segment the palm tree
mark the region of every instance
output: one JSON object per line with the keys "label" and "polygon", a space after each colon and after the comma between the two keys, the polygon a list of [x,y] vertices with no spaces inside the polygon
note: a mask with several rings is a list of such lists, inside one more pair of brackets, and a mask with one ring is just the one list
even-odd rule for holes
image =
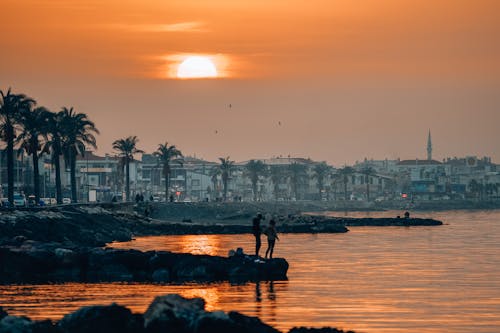
{"label": "palm tree", "polygon": [[40,155],[48,151],[42,148],[48,140],[48,123],[51,116],[50,111],[43,107],[38,107],[32,110],[26,109],[20,113],[19,121],[21,126],[21,130],[15,142],[20,145],[21,150],[32,156],[33,166],[33,175],[35,202],[39,203],[40,193],[39,168],[38,163]]}
{"label": "palm tree", "polygon": [[276,166],[272,166],[269,168],[271,181],[273,184],[273,191],[275,196],[275,200],[278,200],[279,194],[280,193],[279,186],[283,181],[286,176],[286,171],[282,166],[278,166],[274,165]]}
{"label": "palm tree", "polygon": [[234,168],[234,161],[231,161],[229,156],[225,158],[219,158],[220,162],[219,168],[222,179],[223,185],[223,200],[226,201],[227,199],[228,184],[232,169]]}
{"label": "palm tree", "polygon": [[14,189],[14,142],[16,135],[16,129],[17,119],[22,109],[23,110],[30,110],[37,102],[23,94],[12,94],[10,87],[7,92],[0,91],[0,135],[7,145],[6,149],[7,155],[8,201],[13,205]]}
{"label": "palm tree", "polygon": [[371,167],[369,166],[365,166],[361,171],[361,173],[365,176],[366,190],[366,196],[368,203],[370,200],[370,196],[369,187],[370,183],[369,181],[371,176],[375,175],[375,170]]}
{"label": "palm tree", "polygon": [[353,168],[348,166],[345,166],[337,171],[340,176],[344,185],[344,191],[345,199],[347,202],[348,198],[347,189],[347,185],[349,180],[349,176],[350,176],[354,173],[354,169]]}
{"label": "palm tree", "polygon": [[305,165],[296,163],[295,162],[291,164],[290,164],[288,169],[289,173],[290,182],[292,187],[292,192],[294,193],[295,197],[298,201],[299,197],[299,188],[304,182],[307,176],[307,171],[306,173],[307,168]]}
{"label": "palm tree", "polygon": [[474,194],[475,194],[476,198],[481,201],[482,200],[483,184],[474,179],[472,179],[469,184],[470,192]]}
{"label": "palm tree", "polygon": [[143,153],[145,152],[136,147],[138,142],[137,136],[130,136],[123,139],[115,140],[112,145],[113,149],[115,150],[125,166],[126,172],[126,200],[129,201],[130,199],[130,162],[133,161],[133,155]]}
{"label": "palm tree", "polygon": [[253,198],[254,201],[257,201],[257,193],[258,191],[257,184],[260,176],[266,176],[267,174],[267,168],[266,164],[259,160],[250,160],[245,166],[246,171],[245,176],[247,176],[250,180],[252,184]]}
{"label": "palm tree", "polygon": [[152,154],[158,157],[160,162],[162,165],[162,171],[165,178],[165,201],[169,200],[168,199],[168,195],[170,186],[170,175],[171,171],[170,164],[172,162],[182,165],[183,161],[183,156],[180,150],[177,149],[175,145],[168,145],[168,142],[165,142],[165,144],[159,144],[157,151]]}
{"label": "palm tree", "polygon": [[99,134],[98,130],[95,126],[94,122],[90,121],[85,113],[76,113],[71,106],[71,108],[63,107],[60,112],[61,126],[63,132],[62,139],[62,146],[66,164],[70,166],[70,177],[72,201],[77,202],[78,198],[77,194],[76,173],[76,159],[78,155],[85,156],[86,147],[89,146],[95,149],[97,148],[95,134]]}
{"label": "palm tree", "polygon": [[52,163],[54,164],[56,192],[56,199],[58,204],[62,204],[62,194],[60,162],[60,157],[62,154],[63,150],[61,138],[63,136],[62,121],[61,112],[57,113],[49,113],[48,116],[47,131],[51,138],[47,143],[45,149],[46,149],[52,152]]}
{"label": "palm tree", "polygon": [[218,176],[221,175],[221,171],[219,166],[218,166],[211,169],[209,174],[213,185],[214,193],[214,197],[217,197],[218,185]]}
{"label": "palm tree", "polygon": [[326,178],[330,170],[330,168],[325,162],[321,162],[321,163],[316,164],[313,169],[314,175],[313,173],[313,178],[317,179],[317,183],[319,194],[319,199],[321,200],[323,191],[325,186],[324,185],[325,178]]}

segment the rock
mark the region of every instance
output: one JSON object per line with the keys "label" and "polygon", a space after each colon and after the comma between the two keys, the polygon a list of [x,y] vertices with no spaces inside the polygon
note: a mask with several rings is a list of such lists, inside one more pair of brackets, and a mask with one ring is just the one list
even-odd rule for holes
{"label": "rock", "polygon": [[32,329],[31,327],[32,323],[30,319],[25,317],[7,316],[0,321],[0,333],[32,333]]}
{"label": "rock", "polygon": [[27,239],[26,237],[22,235],[18,235],[18,236],[13,237],[12,242],[16,245],[20,245],[24,243]]}
{"label": "rock", "polygon": [[1,321],[4,317],[8,316],[8,314],[0,305],[0,319]]}
{"label": "rock", "polygon": [[141,316],[133,315],[129,309],[115,304],[107,306],[93,306],[83,307],[71,314],[67,315],[59,321],[58,325],[63,332],[68,333],[103,333],[116,332],[131,333],[143,331],[143,322]]}
{"label": "rock", "polygon": [[222,311],[216,311],[214,312],[207,312],[199,316],[197,320],[193,331],[196,333],[210,333],[214,332],[221,333],[225,333],[242,332],[242,327],[239,327],[227,314]]}
{"label": "rock", "polygon": [[69,249],[61,248],[57,248],[53,251],[57,259],[63,264],[70,264],[74,262],[76,257],[74,251],[73,251]]}
{"label": "rock", "polygon": [[148,332],[193,332],[193,325],[196,323],[198,316],[204,312],[205,302],[202,298],[196,298],[188,299],[176,294],[170,294],[168,295],[156,297],[150,305],[144,314],[144,321],[145,327]]}
{"label": "rock", "polygon": [[314,328],[298,327],[294,327],[288,332],[291,333],[355,333],[352,331],[347,331],[339,330],[335,328],[326,327],[320,328]]}
{"label": "rock", "polygon": [[252,333],[281,333],[281,332],[270,326],[262,322],[259,318],[255,317],[246,316],[238,312],[232,311],[228,315],[231,320],[239,327],[242,328],[237,332]]}
{"label": "rock", "polygon": [[168,270],[166,269],[158,269],[154,271],[152,275],[152,280],[155,282],[169,282],[170,280],[170,274]]}
{"label": "rock", "polygon": [[88,270],[86,276],[88,281],[94,282],[109,281],[120,281],[129,282],[134,280],[134,274],[128,270],[124,265],[120,264],[111,264],[99,269]]}
{"label": "rock", "polygon": [[62,333],[61,329],[57,326],[53,324],[54,323],[50,320],[45,320],[41,321],[37,321],[32,323],[31,328],[33,333]]}

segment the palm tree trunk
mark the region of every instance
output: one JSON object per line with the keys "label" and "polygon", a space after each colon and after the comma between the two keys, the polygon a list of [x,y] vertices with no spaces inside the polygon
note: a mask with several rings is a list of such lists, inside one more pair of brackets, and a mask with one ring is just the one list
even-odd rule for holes
{"label": "palm tree trunk", "polygon": [[369,186],[369,180],[367,176],[366,189],[367,197],[367,201],[371,200],[370,199]]}
{"label": "palm tree trunk", "polygon": [[257,201],[257,183],[255,182],[254,181],[252,185],[253,193],[253,200],[254,202]]}
{"label": "palm tree trunk", "polygon": [[38,156],[37,152],[33,152],[33,171],[34,171],[33,175],[34,179],[33,178],[34,184],[35,205],[38,205],[40,197],[40,188],[39,175]]}
{"label": "palm tree trunk", "polygon": [[7,147],[7,167],[8,189],[8,200],[12,206],[14,202],[14,142],[13,144],[14,138],[14,130],[12,126],[9,121],[6,125]]}
{"label": "palm tree trunk", "polygon": [[130,201],[130,168],[128,159],[127,158],[126,165],[126,201]]}
{"label": "palm tree trunk", "polygon": [[60,159],[59,161],[60,154],[57,152],[55,152],[54,160],[55,172],[56,192],[56,199],[58,204],[62,204],[62,188],[61,184],[60,165]]}
{"label": "palm tree trunk", "polygon": [[165,201],[168,202],[169,200],[169,174],[167,173],[165,173]]}
{"label": "palm tree trunk", "polygon": [[[76,175],[76,154],[74,151],[70,151],[69,157],[70,159],[70,178],[71,186],[72,202],[77,202],[78,200],[77,196]],[[87,178],[88,176],[88,169],[87,171]]]}
{"label": "palm tree trunk", "polygon": [[347,181],[344,181],[344,187],[345,201],[349,200],[348,199],[347,190]]}
{"label": "palm tree trunk", "polygon": [[321,201],[322,199],[322,194],[323,186],[322,182],[319,182],[318,180],[319,199],[317,199]]}
{"label": "palm tree trunk", "polygon": [[224,201],[228,200],[227,199],[227,180],[223,180],[223,188],[224,186],[223,197]]}

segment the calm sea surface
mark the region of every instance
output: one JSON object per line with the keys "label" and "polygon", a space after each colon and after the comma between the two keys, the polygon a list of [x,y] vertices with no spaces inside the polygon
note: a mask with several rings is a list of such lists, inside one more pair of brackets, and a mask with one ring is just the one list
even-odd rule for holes
{"label": "calm sea surface", "polygon": [[[236,286],[228,283],[175,285],[110,283],[102,284],[23,285],[0,286],[0,303],[9,313],[28,316],[39,319],[48,318],[57,319],[83,305],[118,303],[129,307],[134,311],[144,311],[155,296],[170,293],[179,293],[188,297],[199,296],[206,300],[208,310],[236,310],[251,316],[258,316],[265,322],[283,330],[296,326],[330,326],[370,333],[383,332],[500,332],[500,211],[460,211],[415,213],[415,217],[431,217],[442,220],[446,225],[434,227],[351,227],[347,234],[305,234],[281,235],[281,241],[276,244],[275,256],[285,257],[289,263],[288,281],[251,283]],[[201,235],[190,236],[143,237],[131,242],[112,245],[118,248],[134,248],[142,250],[159,250],[226,255],[229,250],[242,246],[247,253],[252,253],[253,243],[251,235]],[[375,213],[348,213],[348,216],[394,216],[403,214],[399,211]],[[331,215],[345,215],[337,212]]]}

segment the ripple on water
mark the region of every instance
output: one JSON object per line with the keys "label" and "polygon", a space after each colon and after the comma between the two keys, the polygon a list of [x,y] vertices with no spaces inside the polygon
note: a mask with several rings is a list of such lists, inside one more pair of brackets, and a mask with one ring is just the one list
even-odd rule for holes
{"label": "ripple on water", "polygon": [[[455,211],[421,214],[417,217],[431,217],[444,221],[446,225],[434,227],[351,227],[347,234],[299,234],[281,235],[281,241],[277,243],[275,255],[287,258],[290,264],[289,281],[250,283],[239,285],[227,283],[178,285],[125,283],[0,286],[0,304],[10,312],[38,318],[59,318],[81,306],[116,302],[127,306],[136,312],[143,312],[155,296],[168,293],[179,293],[187,297],[202,297],[206,299],[208,310],[235,310],[258,317],[284,331],[293,326],[332,326],[366,332],[500,332],[500,241],[500,211]],[[185,235],[187,236],[142,237],[130,242],[113,244],[117,248],[136,248],[142,250],[164,250],[226,256],[229,249],[241,247],[249,254],[253,251],[252,235]],[[401,212],[379,212],[367,214],[373,217],[401,215]],[[349,213],[357,218],[368,213]]]}

